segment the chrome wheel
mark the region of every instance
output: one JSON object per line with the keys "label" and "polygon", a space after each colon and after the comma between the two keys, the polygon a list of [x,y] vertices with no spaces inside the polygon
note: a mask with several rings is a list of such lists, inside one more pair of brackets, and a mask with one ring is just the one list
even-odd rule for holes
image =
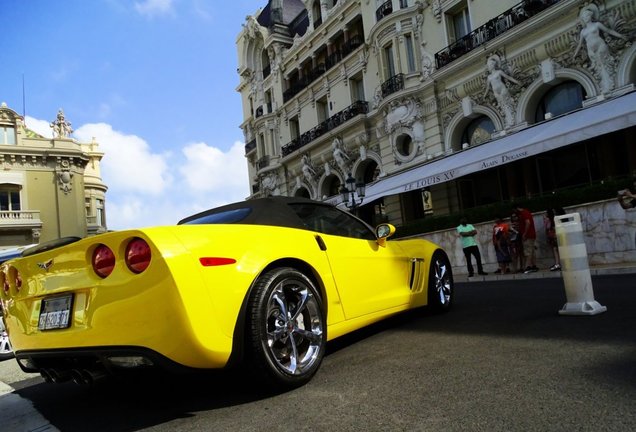
{"label": "chrome wheel", "polygon": [[326,346],[326,321],[320,294],[312,280],[296,269],[286,267],[269,270],[256,281],[249,299],[247,329],[248,350],[246,359],[251,370],[257,377],[274,386],[290,388],[299,386],[309,381],[318,369],[324,355]]}
{"label": "chrome wheel", "polygon": [[438,310],[445,311],[449,309],[452,303],[454,290],[454,286],[451,267],[448,258],[444,253],[437,251],[433,256],[431,264],[429,279],[429,305]]}
{"label": "chrome wheel", "polygon": [[323,345],[323,325],[322,314],[315,296],[310,288],[300,281],[291,278],[282,280],[272,291],[268,301],[267,314],[267,347],[280,368],[292,375],[301,375],[313,366],[317,359]]}
{"label": "chrome wheel", "polygon": [[11,344],[8,335],[3,329],[0,333],[0,359],[5,359],[13,357],[13,352]]}

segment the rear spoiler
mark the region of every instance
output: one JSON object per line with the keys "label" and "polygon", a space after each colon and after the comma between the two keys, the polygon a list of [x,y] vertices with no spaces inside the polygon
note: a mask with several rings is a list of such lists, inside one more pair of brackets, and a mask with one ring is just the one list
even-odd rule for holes
{"label": "rear spoiler", "polygon": [[37,254],[73,243],[82,239],[79,237],[65,237],[49,241],[26,249],[22,252],[21,256],[24,257]]}

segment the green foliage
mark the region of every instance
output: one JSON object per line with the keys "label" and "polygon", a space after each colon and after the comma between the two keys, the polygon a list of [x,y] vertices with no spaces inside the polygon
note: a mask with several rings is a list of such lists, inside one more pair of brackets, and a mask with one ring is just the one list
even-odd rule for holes
{"label": "green foliage", "polygon": [[499,215],[505,218],[510,218],[513,202],[534,212],[543,211],[551,207],[566,207],[615,198],[618,190],[628,188],[631,181],[624,179],[611,179],[574,188],[564,189],[547,194],[511,201],[504,201],[497,203],[466,209],[464,211],[445,215],[431,216],[397,226],[396,237],[406,237],[440,230],[444,230],[456,227],[462,217],[466,217],[470,224],[492,221]]}

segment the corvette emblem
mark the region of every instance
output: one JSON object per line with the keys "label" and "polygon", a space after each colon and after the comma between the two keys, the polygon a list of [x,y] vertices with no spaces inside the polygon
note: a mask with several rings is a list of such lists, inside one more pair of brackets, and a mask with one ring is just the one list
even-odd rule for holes
{"label": "corvette emblem", "polygon": [[53,259],[51,259],[47,261],[42,263],[37,263],[37,266],[42,269],[48,272],[49,268],[51,267],[53,263]]}

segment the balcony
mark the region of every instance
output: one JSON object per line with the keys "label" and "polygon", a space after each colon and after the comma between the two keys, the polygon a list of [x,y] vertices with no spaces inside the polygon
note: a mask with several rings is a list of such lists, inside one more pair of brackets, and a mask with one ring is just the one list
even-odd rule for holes
{"label": "balcony", "polygon": [[260,170],[269,166],[270,160],[269,156],[267,155],[266,155],[262,157],[256,162],[257,170]]}
{"label": "balcony", "polygon": [[253,139],[245,145],[245,152],[246,156],[248,154],[252,151],[256,149],[256,139]]}
{"label": "balcony", "polygon": [[386,81],[382,83],[381,88],[382,97],[384,98],[389,95],[403,89],[404,87],[404,74],[397,74],[392,77]]}
{"label": "balcony", "polygon": [[544,10],[557,3],[562,0],[525,0],[491,20],[437,53],[435,55],[437,69],[441,68],[487,42],[506,32],[517,25],[536,15]]}
{"label": "balcony", "polygon": [[368,111],[368,102],[364,101],[358,101],[329,118],[310,130],[306,132],[282,147],[282,157],[286,156],[308,144],[328,132],[360,114],[366,114]]}
{"label": "balcony", "polygon": [[379,7],[376,11],[376,17],[377,21],[379,21],[383,18],[389,15],[393,12],[392,4],[392,0],[388,0]]}
{"label": "balcony", "polygon": [[42,222],[40,219],[40,211],[0,211],[0,228],[6,229],[7,228],[38,228],[42,226]]}

